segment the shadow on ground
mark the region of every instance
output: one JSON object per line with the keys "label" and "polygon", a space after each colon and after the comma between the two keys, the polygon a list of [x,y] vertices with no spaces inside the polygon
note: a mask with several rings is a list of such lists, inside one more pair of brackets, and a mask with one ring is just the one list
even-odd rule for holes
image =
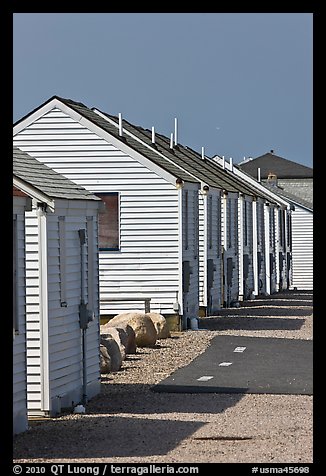
{"label": "shadow on ground", "polygon": [[224,308],[219,310],[214,317],[223,316],[240,316],[249,317],[264,316],[268,317],[277,316],[275,317],[282,316],[290,317],[293,316],[310,316],[312,313],[312,307],[300,308],[300,309],[293,307],[292,309],[290,306],[270,307],[262,308],[264,307],[253,307],[245,306],[238,308]]}
{"label": "shadow on ground", "polygon": [[217,330],[221,331],[228,330],[244,330],[248,331],[265,330],[298,330],[305,324],[305,319],[295,318],[297,319],[286,318],[288,319],[278,318],[258,317],[250,315],[251,316],[243,316],[232,316],[200,318],[199,321],[199,328],[207,330]]}
{"label": "shadow on ground", "polygon": [[[204,412],[221,413],[238,402],[244,395],[240,394],[236,395],[197,395],[195,400],[192,395],[182,394],[166,395],[150,393],[150,398],[146,397],[142,398],[142,393],[151,391],[149,385],[120,385],[113,385],[110,389],[104,388],[104,393],[93,398],[87,405],[87,414],[69,419],[64,417],[56,419],[30,422],[31,429],[14,437],[13,452],[14,460],[27,459],[59,459],[129,457],[135,457],[165,455],[179,445],[184,439],[189,437],[207,423],[203,421],[188,421],[184,413],[199,413]],[[30,443],[36,431],[42,444],[32,451]],[[181,420],[175,420],[175,412],[183,414]],[[136,415],[147,415],[142,417]]]}

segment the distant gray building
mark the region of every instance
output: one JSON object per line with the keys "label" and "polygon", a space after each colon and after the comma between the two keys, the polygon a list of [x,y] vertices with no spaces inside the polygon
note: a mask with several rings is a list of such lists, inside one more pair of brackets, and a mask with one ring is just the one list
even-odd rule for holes
{"label": "distant gray building", "polygon": [[241,170],[259,180],[285,199],[290,201],[294,205],[295,209],[292,215],[292,241],[291,245],[292,257],[292,289],[313,290],[313,169],[275,155],[273,151],[253,159],[248,159],[237,165]]}
{"label": "distant gray building", "polygon": [[[260,178],[262,182],[266,182],[272,179],[271,175],[276,176],[278,186],[286,192],[288,192],[309,203],[312,208],[313,202],[313,168],[308,167],[283,158],[271,151],[253,159],[248,159],[238,164],[239,168],[257,179],[258,177],[258,169],[260,169]],[[268,180],[269,174],[271,178]]]}

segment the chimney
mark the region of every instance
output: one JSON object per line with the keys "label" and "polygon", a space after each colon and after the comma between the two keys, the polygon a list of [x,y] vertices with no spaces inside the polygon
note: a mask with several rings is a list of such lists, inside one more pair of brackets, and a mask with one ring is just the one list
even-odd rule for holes
{"label": "chimney", "polygon": [[268,184],[273,186],[277,187],[277,175],[271,172],[268,173],[267,182]]}

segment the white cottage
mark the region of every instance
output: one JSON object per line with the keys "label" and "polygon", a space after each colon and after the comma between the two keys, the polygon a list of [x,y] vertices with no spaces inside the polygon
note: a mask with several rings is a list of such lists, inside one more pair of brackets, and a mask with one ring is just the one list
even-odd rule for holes
{"label": "white cottage", "polygon": [[[243,226],[246,231],[246,235],[244,239],[245,248],[244,253],[246,279],[253,281],[253,273],[250,266],[252,260],[246,259],[252,251],[252,243],[250,231],[250,206],[253,199],[253,189],[234,177],[229,175],[206,158],[203,149],[201,155],[190,148],[182,145],[176,140],[177,134],[177,127],[170,140],[164,136],[131,124],[127,121],[123,121],[123,126],[127,133],[136,139],[162,153],[166,159],[181,167],[192,176],[197,178],[201,183],[201,189],[199,195],[199,292],[200,306],[205,315],[214,315],[223,305],[227,306],[243,297],[243,290],[240,295],[238,275],[240,266],[238,260],[238,253],[239,235]],[[102,112],[97,109],[93,110],[117,128],[119,127],[119,121],[117,117]],[[245,203],[243,212],[245,223],[238,221],[238,204],[240,200]],[[254,194],[258,194],[255,189]]]}
{"label": "white cottage", "polygon": [[[303,165],[286,159],[276,154],[271,149],[271,151],[256,158],[245,159],[239,166],[244,171],[253,177],[257,177],[258,173],[261,181],[267,186],[271,186],[275,193],[279,195],[293,205],[292,220],[295,224],[292,227],[292,234],[288,235],[286,258],[287,268],[291,270],[291,262],[292,266],[293,283],[287,277],[288,287],[305,290],[312,290],[313,286],[313,245],[312,241],[313,233],[313,169]],[[281,274],[280,276],[280,288],[283,284]],[[287,221],[291,222],[291,217],[287,217]],[[288,250],[292,246],[292,252]]]}
{"label": "white cottage", "polygon": [[[222,280],[221,221],[220,198],[222,189],[226,184],[221,180],[217,180],[208,173],[204,158],[199,156],[192,149],[182,146],[177,139],[177,123],[175,119],[175,130],[170,139],[161,134],[155,133],[155,129],[150,130],[134,125],[123,119],[123,127],[124,133],[146,146],[159,153],[169,162],[180,168],[200,183],[201,187],[198,193],[198,205],[199,215],[196,219],[196,224],[199,228],[199,298],[200,314],[205,315],[213,315],[223,304],[221,292]],[[95,112],[115,127],[119,128],[119,118],[103,112],[98,109],[92,108]]]}
{"label": "white cottage", "polygon": [[267,181],[266,186],[276,194],[291,204],[292,210],[291,216],[285,218],[287,223],[286,230],[286,235],[284,239],[286,244],[285,249],[283,247],[283,252],[286,256],[285,260],[288,264],[291,270],[291,276],[288,287],[291,289],[304,290],[313,290],[313,206],[311,202],[289,192],[274,184],[271,186]]}
{"label": "white cottage", "polygon": [[298,199],[295,200],[295,210],[292,216],[292,284],[291,289],[304,290],[313,290],[313,210],[312,206],[308,204],[298,203]]}
{"label": "white cottage", "polygon": [[31,201],[30,197],[13,186],[13,433],[16,434],[24,431],[28,429],[27,412],[27,386],[26,363],[26,298],[25,275],[25,212],[31,209]]}
{"label": "white cottage", "polygon": [[[253,295],[265,294],[290,288],[291,274],[290,227],[291,213],[293,207],[290,201],[285,199],[278,194],[274,188],[268,188],[257,181],[251,176],[232,164],[226,161],[222,157],[216,156],[212,159],[221,166],[231,172],[243,182],[249,184],[262,195],[253,200],[249,209],[249,225],[245,226],[246,221],[245,216],[248,212],[243,213],[244,226],[242,226],[242,236],[246,234],[246,227],[249,232],[250,247],[253,251],[252,256],[253,258],[251,272],[250,285],[253,286]],[[242,266],[245,267],[245,260]],[[239,274],[241,280],[241,271]],[[243,246],[245,249],[245,241]]]}
{"label": "white cottage", "polygon": [[98,256],[97,241],[97,223],[100,200],[89,192],[76,185],[14,146],[13,157],[13,183],[16,188],[32,197],[32,209],[25,212],[26,278],[27,406],[29,415],[53,415],[60,412],[61,408],[70,407],[80,402],[85,402],[100,391],[99,340]]}
{"label": "white cottage", "polygon": [[106,318],[121,312],[141,308],[140,300],[150,300],[150,306],[152,310],[177,319],[179,327],[186,328],[189,319],[198,316],[199,301],[198,294],[198,199],[199,181],[171,162],[166,160],[158,151],[146,146],[125,133],[125,129],[114,126],[83,104],[56,97],[54,97],[14,125],[14,144],[40,161],[100,197],[107,205],[106,212],[101,215],[99,227],[99,272],[100,276],[101,316]]}

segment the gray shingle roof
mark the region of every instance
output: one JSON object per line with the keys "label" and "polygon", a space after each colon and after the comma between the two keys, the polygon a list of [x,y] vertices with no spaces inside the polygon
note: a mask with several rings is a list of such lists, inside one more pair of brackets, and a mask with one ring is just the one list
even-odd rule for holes
{"label": "gray shingle roof", "polygon": [[100,200],[100,199],[82,187],[76,184],[39,161],[29,155],[29,154],[14,146],[13,149],[13,174],[17,177],[31,185],[51,198],[53,198],[87,200]]}
{"label": "gray shingle roof", "polygon": [[278,178],[313,178],[313,169],[286,159],[269,152],[258,157],[239,164],[240,169],[243,170],[256,178],[257,176],[257,169],[260,168],[261,179],[267,178],[269,172],[276,174]]}
{"label": "gray shingle roof", "polygon": [[[176,177],[188,182],[196,183],[203,181],[209,185],[224,189],[230,192],[241,192],[259,196],[259,192],[249,186],[244,184],[238,179],[232,176],[210,160],[202,160],[200,154],[187,147],[180,144],[171,151],[169,147],[169,139],[162,135],[156,133],[156,148],[152,147],[151,138],[151,131],[142,128],[131,124],[127,121],[123,119],[123,127],[131,132],[151,147],[149,148],[142,144],[137,140],[125,134],[123,138],[119,135],[118,128],[107,121],[85,105],[79,102],[57,96],[53,96],[48,102],[55,98],[74,110],[90,121],[126,144],[136,151]],[[105,114],[116,122],[118,117]],[[167,160],[156,152],[158,152],[170,160]],[[192,173],[195,177],[188,175]]]}
{"label": "gray shingle roof", "polygon": [[[211,159],[202,159],[201,155],[190,148],[186,147],[179,143],[171,149],[170,146],[170,138],[156,132],[155,137],[155,148],[171,160],[176,164],[197,177],[197,178],[210,186],[224,189],[230,192],[241,192],[252,195],[261,196],[260,192],[249,185],[245,184],[239,179],[213,162]],[[153,146],[151,141],[152,135],[151,131],[140,126],[136,126],[123,119],[123,127],[148,145]],[[118,124],[118,117],[100,111],[117,124]]]}
{"label": "gray shingle roof", "polygon": [[131,148],[150,160],[157,165],[177,178],[180,178],[186,182],[197,183],[198,181],[183,170],[179,168],[162,157],[159,154],[143,145],[136,140],[129,136],[125,135],[123,137],[119,136],[118,129],[85,105],[71,100],[55,96],[59,100],[96,125],[102,128],[102,129],[118,139],[121,140]]}

